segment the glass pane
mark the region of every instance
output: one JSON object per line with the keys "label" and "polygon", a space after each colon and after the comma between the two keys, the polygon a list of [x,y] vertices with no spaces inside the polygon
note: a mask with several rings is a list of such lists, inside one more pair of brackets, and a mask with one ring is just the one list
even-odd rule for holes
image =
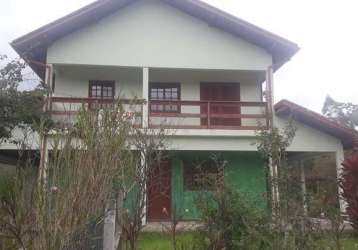
{"label": "glass pane", "polygon": [[172,92],[172,98],[173,100],[177,100],[178,98],[178,93],[176,92]]}
{"label": "glass pane", "polygon": [[164,98],[164,96],[163,89],[158,89],[158,99],[163,100]]}
{"label": "glass pane", "polygon": [[169,88],[165,89],[165,98],[166,100],[170,100],[171,98],[171,89],[167,89]]}
{"label": "glass pane", "polygon": [[156,89],[151,89],[151,99],[157,99],[158,97],[158,90]]}

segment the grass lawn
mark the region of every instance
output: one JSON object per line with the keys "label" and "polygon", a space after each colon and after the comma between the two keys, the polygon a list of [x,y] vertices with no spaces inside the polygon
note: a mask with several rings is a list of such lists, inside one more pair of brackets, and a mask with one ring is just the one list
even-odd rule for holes
{"label": "grass lawn", "polygon": [[[161,233],[143,233],[140,238],[139,249],[142,250],[172,250],[171,244],[170,235]],[[178,246],[184,245],[188,248],[183,248],[183,250],[189,249],[191,250],[192,245],[193,233],[182,233],[178,235]],[[353,238],[352,236],[348,236],[343,239],[344,250],[358,250],[358,238]]]}
{"label": "grass lawn", "polygon": [[[140,248],[140,250],[168,250],[172,249],[171,242],[171,237],[169,234],[159,233],[143,233],[140,238],[139,244]],[[191,249],[188,247],[192,245],[193,233],[181,233],[177,235],[177,241],[178,246],[187,246],[187,248],[182,248],[185,249]]]}
{"label": "grass lawn", "polygon": [[344,240],[344,249],[347,250],[351,250],[358,249],[358,239],[356,238],[348,238]]}

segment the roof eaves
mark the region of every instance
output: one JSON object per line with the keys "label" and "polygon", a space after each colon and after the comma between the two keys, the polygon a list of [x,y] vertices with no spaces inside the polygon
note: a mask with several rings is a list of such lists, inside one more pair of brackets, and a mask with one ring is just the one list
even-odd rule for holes
{"label": "roof eaves", "polygon": [[[346,147],[352,147],[354,142],[355,138],[358,138],[358,131],[355,130],[342,125],[320,114],[303,107],[287,100],[282,100],[275,105],[275,110],[278,115],[287,115],[292,114],[294,119],[297,119],[302,122],[306,123],[310,126],[314,126],[316,129],[320,129],[327,133],[329,133],[334,136],[340,138]],[[309,120],[313,122],[307,122],[307,119],[311,119]]]}

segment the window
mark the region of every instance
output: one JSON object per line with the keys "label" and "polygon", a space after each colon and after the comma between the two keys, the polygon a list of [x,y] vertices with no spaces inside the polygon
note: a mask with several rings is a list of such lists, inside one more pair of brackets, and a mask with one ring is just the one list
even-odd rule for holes
{"label": "window", "polygon": [[153,103],[150,105],[150,111],[153,112],[179,113],[180,111],[180,104],[161,104],[154,101],[179,101],[180,99],[180,84],[178,83],[151,83],[150,86],[150,94],[149,92],[151,102]]}
{"label": "window", "polygon": [[[114,98],[115,92],[114,86],[115,82],[114,81],[110,81],[92,80],[89,84],[89,97],[99,99],[110,100]],[[97,101],[89,103],[89,107],[90,109],[107,108],[111,107],[113,105],[111,103],[103,101],[103,102],[95,100]]]}
{"label": "window", "polygon": [[102,81],[96,80],[94,81],[90,81],[89,88],[89,97],[107,99],[113,99],[114,97],[114,81]]}
{"label": "window", "polygon": [[191,162],[184,161],[184,191],[207,191],[214,190],[215,186],[217,183],[219,175],[219,169],[215,166],[214,162],[208,161],[198,166]]}

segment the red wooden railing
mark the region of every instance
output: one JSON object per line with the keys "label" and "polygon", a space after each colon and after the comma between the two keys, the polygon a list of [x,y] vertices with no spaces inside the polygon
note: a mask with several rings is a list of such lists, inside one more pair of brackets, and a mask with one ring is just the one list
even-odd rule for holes
{"label": "red wooden railing", "polygon": [[[253,130],[257,129],[261,126],[268,128],[269,124],[269,118],[267,102],[251,102],[229,101],[173,101],[151,100],[149,103],[149,126],[153,128],[157,127],[175,129],[221,129],[244,130]],[[72,116],[76,115],[82,106],[89,109],[95,105],[102,105],[104,106],[113,104],[114,99],[86,98],[62,97],[50,97],[47,108],[48,112],[54,117],[59,116]],[[129,111],[137,117],[143,117],[143,105],[146,100],[138,99],[119,99],[120,103],[133,107],[137,111]],[[166,106],[177,106],[176,112],[165,112]],[[157,111],[151,110],[152,105],[161,106],[163,110]],[[245,108],[254,108],[254,111],[245,110]],[[159,120],[159,123],[155,124],[155,120]],[[180,121],[172,121],[176,119]]]}
{"label": "red wooden railing", "polygon": [[[193,129],[212,129],[255,130],[262,126],[268,128],[269,124],[269,119],[267,103],[265,102],[251,102],[229,101],[173,101],[151,100],[149,103],[150,110],[153,104],[155,107],[161,106],[163,111],[158,112],[156,111],[150,111],[150,118],[160,118],[168,120],[175,118],[181,118],[183,122],[187,118],[198,118],[201,124],[174,124],[175,122],[167,121],[157,125],[150,122],[150,127],[162,127],[178,129],[184,128]],[[173,105],[178,107],[178,112],[165,112],[165,106],[173,106]],[[258,110],[253,113],[246,112],[243,108],[251,108],[257,108]],[[183,111],[184,107],[191,107],[196,111],[187,112]]]}
{"label": "red wooden railing", "polygon": [[[103,105],[104,106],[113,104],[115,100],[111,99],[93,98],[87,98],[65,97],[50,97],[48,101],[49,102],[48,107],[48,112],[52,115],[76,115],[83,104],[85,108],[91,109],[91,107],[99,106]],[[119,99],[118,102],[124,105],[136,106],[140,106],[140,111],[135,114],[142,117],[142,105],[146,102],[141,99]],[[54,104],[58,104],[55,109]]]}

